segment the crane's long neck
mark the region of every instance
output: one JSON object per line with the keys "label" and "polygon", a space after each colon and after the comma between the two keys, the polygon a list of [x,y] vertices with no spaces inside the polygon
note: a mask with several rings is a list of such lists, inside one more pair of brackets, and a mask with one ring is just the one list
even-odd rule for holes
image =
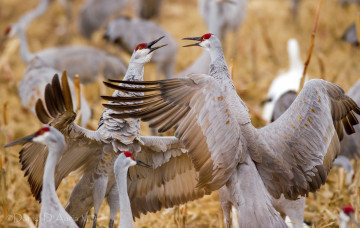
{"label": "crane's long neck", "polygon": [[231,77],[228,71],[228,69],[226,61],[221,46],[219,47],[210,48],[210,52],[209,50],[211,60],[210,67],[210,76],[214,77],[217,81],[221,82],[225,80],[230,80],[231,82]]}
{"label": "crane's long neck", "polygon": [[120,206],[120,219],[119,228],[132,228],[134,227],[134,223],[132,215],[130,202],[127,190],[127,175],[128,167],[121,167],[121,170],[117,170],[117,172],[115,172],[117,187],[118,187]]}
{"label": "crane's long neck", "polygon": [[18,29],[18,35],[20,39],[20,53],[22,58],[24,62],[28,64],[33,58],[34,56],[30,51],[28,45],[26,36],[24,27],[21,24]]}
{"label": "crane's long neck", "polygon": [[143,63],[139,63],[133,62],[130,61],[128,68],[128,69],[125,76],[123,80],[134,81],[143,81],[144,68],[144,64]]}
{"label": "crane's long neck", "polygon": [[55,183],[55,177],[54,179],[55,172],[55,168],[60,157],[61,152],[65,149],[65,145],[60,145],[62,146],[56,145],[58,146],[49,146],[49,151],[44,170],[43,180],[43,184],[41,196],[43,202],[56,202],[56,204],[60,204],[61,205],[59,200],[56,194]]}
{"label": "crane's long neck", "polygon": [[19,19],[19,24],[21,24],[25,28],[35,19],[41,15],[45,12],[49,5],[49,1],[51,0],[41,0],[37,7],[33,10],[27,13]]}

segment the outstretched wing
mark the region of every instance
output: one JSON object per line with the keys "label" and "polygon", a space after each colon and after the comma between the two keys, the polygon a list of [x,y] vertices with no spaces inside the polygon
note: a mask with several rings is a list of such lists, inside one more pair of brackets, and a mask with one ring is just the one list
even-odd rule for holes
{"label": "outstretched wing", "polygon": [[[62,179],[67,176],[70,172],[80,168],[84,171],[93,168],[102,151],[102,144],[96,132],[87,130],[78,126],[74,122],[76,115],[73,111],[72,99],[65,71],[61,80],[62,88],[61,88],[58,75],[54,76],[52,83],[47,85],[45,89],[45,100],[47,112],[40,98],[36,104],[36,112],[39,119],[42,123],[51,125],[63,133],[67,144],[67,148],[63,154],[56,168],[55,176],[56,188],[58,187]],[[48,152],[47,148],[44,145],[36,143],[28,143],[21,149],[19,158],[22,168],[25,172],[25,176],[29,176],[28,181],[30,185],[32,193],[36,199],[40,201],[42,182],[44,167]]]}
{"label": "outstretched wing", "polygon": [[204,187],[206,191],[210,191],[218,189],[224,185],[230,177],[232,172],[240,161],[245,153],[245,144],[242,144],[242,136],[240,132],[240,128],[229,106],[226,101],[226,93],[220,88],[215,80],[207,75],[192,74],[188,77],[150,82],[141,82],[119,81],[124,84],[132,84],[143,85],[143,88],[132,88],[124,86],[118,86],[105,82],[106,85],[112,88],[129,92],[145,92],[144,96],[130,98],[120,97],[103,97],[112,101],[125,102],[144,101],[140,104],[130,105],[120,105],[114,104],[112,107],[106,106],[117,111],[126,111],[122,114],[117,114],[111,115],[115,118],[128,118],[126,117],[140,118],[144,121],[150,121],[150,127],[159,127],[160,132],[165,131],[175,126],[178,126],[175,135],[185,146],[189,150],[188,155],[193,163],[196,171],[199,172],[197,187]]}
{"label": "outstretched wing", "polygon": [[196,188],[198,173],[195,169],[187,153],[188,152],[176,137],[156,137],[152,136],[148,137],[140,137],[144,144],[141,149],[141,152],[137,153],[136,157],[140,160],[152,165],[153,169],[137,166],[129,168],[128,183],[128,190],[133,216],[139,217],[140,213],[155,212],[163,208],[167,208],[200,198],[206,193],[203,189]]}
{"label": "outstretched wing", "polygon": [[352,99],[345,95],[343,90],[338,86],[332,83],[321,80],[310,80],[305,86],[299,95],[287,111],[274,122],[267,126],[258,130],[256,141],[258,153],[262,156],[262,161],[256,164],[263,181],[268,190],[275,198],[279,198],[281,193],[284,193],[285,197],[289,199],[296,199],[300,195],[307,195],[308,192],[317,190],[325,182],[328,173],[334,161],[340,150],[339,141],[343,136],[343,126],[348,134],[354,133],[353,125],[357,124],[358,121],[352,112],[360,113],[360,109]]}

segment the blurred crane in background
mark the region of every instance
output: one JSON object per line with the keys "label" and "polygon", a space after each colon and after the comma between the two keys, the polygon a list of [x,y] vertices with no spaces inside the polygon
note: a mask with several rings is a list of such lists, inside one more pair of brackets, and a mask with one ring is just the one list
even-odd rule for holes
{"label": "blurred crane in background", "polygon": [[15,36],[19,36],[21,42],[20,47],[20,53],[23,60],[27,65],[36,55],[43,60],[48,66],[60,71],[66,70],[72,79],[78,74],[81,83],[90,83],[96,81],[97,78],[101,76],[114,79],[124,75],[126,71],[126,64],[119,58],[109,54],[104,51],[92,47],[82,46],[66,46],[49,48],[32,54],[29,49],[25,32],[21,24],[13,24],[7,28],[4,35],[7,39]]}

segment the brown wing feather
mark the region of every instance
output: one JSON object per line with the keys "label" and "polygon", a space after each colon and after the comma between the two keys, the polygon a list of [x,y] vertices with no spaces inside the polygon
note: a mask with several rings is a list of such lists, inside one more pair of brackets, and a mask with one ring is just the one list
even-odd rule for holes
{"label": "brown wing feather", "polygon": [[[76,114],[73,110],[72,99],[65,71],[62,76],[61,85],[57,74],[53,77],[52,83],[47,85],[45,91],[45,97],[46,109],[42,100],[38,100],[36,104],[36,112],[39,119],[42,123],[51,125],[56,128],[64,134],[66,142],[68,146],[57,166],[55,174],[55,184],[57,188],[63,178],[67,176],[70,172],[83,167],[89,168],[94,166],[93,160],[96,160],[102,149],[102,143],[90,135],[87,130],[79,127],[72,122],[76,119]],[[36,199],[40,201],[42,185],[42,180],[45,162],[47,157],[48,151],[46,147],[40,144],[34,143],[29,143],[24,146],[20,152],[19,159],[26,176],[28,176],[28,180],[32,192]]]}
{"label": "brown wing feather", "polygon": [[358,122],[351,112],[358,111],[358,107],[352,99],[345,95],[343,90],[337,85],[321,80],[311,80],[306,85],[302,91],[290,107],[281,117],[271,124],[259,130],[256,144],[258,145],[257,149],[262,156],[262,162],[257,164],[258,169],[267,189],[276,199],[283,193],[287,199],[295,199],[300,195],[306,195],[311,191],[316,191],[325,181],[334,160],[339,153],[339,141],[342,137],[342,125],[344,125],[348,133],[353,133],[352,125]]}
{"label": "brown wing feather", "polygon": [[[237,163],[241,160],[245,150],[242,137],[240,133],[240,128],[234,117],[231,110],[226,102],[226,95],[212,78],[206,75],[197,75],[195,74],[188,77],[176,79],[163,80],[147,83],[135,82],[139,85],[144,85],[140,90],[132,88],[131,92],[148,92],[157,94],[161,94],[153,98],[157,105],[149,105],[145,107],[135,105],[128,108],[122,105],[120,108],[126,111],[122,114],[117,114],[113,115],[114,118],[139,117],[144,121],[149,121],[151,126],[155,126],[159,127],[159,131],[164,131],[178,125],[175,135],[185,146],[189,151],[189,155],[194,165],[195,169],[199,174],[198,187],[204,188],[208,191],[216,190],[225,184],[231,175],[231,171],[235,169]],[[129,87],[123,86],[119,86],[106,83],[107,86],[127,92]],[[134,82],[122,81],[123,84],[130,84]],[[133,101],[128,99],[125,101]]]}

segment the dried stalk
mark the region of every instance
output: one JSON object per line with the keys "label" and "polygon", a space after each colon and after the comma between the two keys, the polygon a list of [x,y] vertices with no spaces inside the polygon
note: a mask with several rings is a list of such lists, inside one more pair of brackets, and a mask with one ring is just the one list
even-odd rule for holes
{"label": "dried stalk", "polygon": [[319,17],[320,9],[322,1],[323,0],[319,0],[318,6],[316,12],[316,16],[314,24],[311,38],[311,42],[308,54],[308,57],[304,65],[304,69],[300,83],[300,86],[298,92],[299,94],[302,89],[305,83],[305,78],[308,66],[310,62],[314,45],[315,38],[316,34]]}

